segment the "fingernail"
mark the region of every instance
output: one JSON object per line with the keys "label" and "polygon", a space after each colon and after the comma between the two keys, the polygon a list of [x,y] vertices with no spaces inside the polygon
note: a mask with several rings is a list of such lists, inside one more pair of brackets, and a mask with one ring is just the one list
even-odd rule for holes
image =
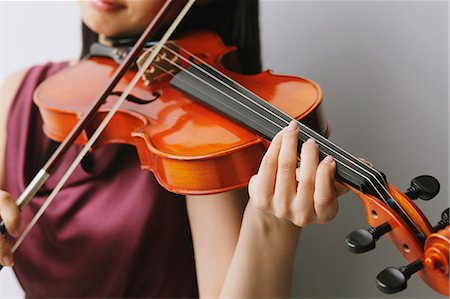
{"label": "fingernail", "polygon": [[305,143],[310,144],[315,144],[316,143],[314,139],[313,138],[309,138]]}
{"label": "fingernail", "polygon": [[13,266],[13,263],[12,256],[8,255],[5,255],[3,258],[3,264],[6,266]]}
{"label": "fingernail", "polygon": [[323,160],[322,162],[324,163],[331,164],[335,163],[334,159],[333,157],[329,155],[330,156],[326,156]]}
{"label": "fingernail", "polygon": [[292,120],[289,124],[287,128],[288,131],[292,131],[292,132],[297,130],[298,126],[297,127],[297,122],[296,120]]}
{"label": "fingernail", "polygon": [[366,164],[371,167],[373,167],[373,164],[369,161],[363,158],[359,158],[359,160],[360,160]]}

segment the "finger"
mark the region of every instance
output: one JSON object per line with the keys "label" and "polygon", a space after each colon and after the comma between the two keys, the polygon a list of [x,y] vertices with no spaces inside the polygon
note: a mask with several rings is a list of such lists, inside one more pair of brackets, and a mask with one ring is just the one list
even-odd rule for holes
{"label": "finger", "polygon": [[10,194],[4,191],[0,190],[0,218],[4,221],[7,232],[14,237],[18,237],[20,230],[21,219],[20,215],[20,211],[15,202]]}
{"label": "finger", "polygon": [[282,140],[283,130],[276,134],[264,156],[261,162],[257,176],[256,188],[260,192],[262,196],[271,198],[273,195],[275,183],[275,179],[277,171],[278,157],[280,151]]}
{"label": "finger", "polygon": [[316,216],[316,221],[319,223],[325,223],[329,221],[334,218],[337,212],[338,207],[338,203],[336,199],[335,176],[336,167],[336,163],[331,156],[327,156],[319,165],[317,169],[316,180],[316,186],[314,194],[314,208]]}
{"label": "finger", "polygon": [[10,246],[6,240],[2,237],[0,235],[0,263],[4,266],[11,266],[13,265],[13,261],[12,254]]}
{"label": "finger", "polygon": [[[280,200],[289,199],[288,205],[290,201],[295,195],[296,187],[296,176],[295,172],[296,170],[298,153],[297,152],[299,130],[296,121],[291,121],[289,125],[286,129],[283,135],[281,147],[278,159],[278,167],[276,176],[275,193],[275,198]],[[286,204],[286,200],[284,200],[284,204]]]}
{"label": "finger", "polygon": [[359,157],[358,159],[366,164],[371,167],[373,167],[373,164],[369,161],[363,158]]}
{"label": "finger", "polygon": [[315,180],[317,168],[319,161],[319,153],[317,145],[313,139],[308,139],[302,146],[300,158],[301,159],[300,168],[298,172],[298,180],[297,193],[292,205],[295,212],[294,222],[296,225],[303,226],[307,224],[313,220],[315,216],[313,202],[313,197],[315,186]]}
{"label": "finger", "polygon": [[336,196],[339,197],[349,192],[350,189],[343,184],[339,182],[335,182]]}
{"label": "finger", "polygon": [[297,167],[295,172],[296,178],[297,183],[300,179],[300,163],[298,163],[298,167]]}

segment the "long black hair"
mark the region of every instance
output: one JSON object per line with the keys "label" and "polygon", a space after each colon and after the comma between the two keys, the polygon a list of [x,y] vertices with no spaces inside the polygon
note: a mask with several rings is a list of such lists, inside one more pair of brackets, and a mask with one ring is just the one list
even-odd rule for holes
{"label": "long black hair", "polygon": [[[219,34],[227,45],[238,46],[238,57],[243,72],[248,74],[261,72],[259,21],[259,9],[258,0],[213,0],[205,4],[194,6],[185,18],[177,31],[178,34],[194,29],[207,29],[215,32]],[[82,28],[82,57],[88,54],[90,45],[98,40],[98,35],[92,31],[83,23]]]}

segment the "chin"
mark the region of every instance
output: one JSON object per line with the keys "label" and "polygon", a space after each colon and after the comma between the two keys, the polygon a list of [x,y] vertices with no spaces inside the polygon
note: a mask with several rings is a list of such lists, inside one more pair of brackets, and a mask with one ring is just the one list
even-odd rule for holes
{"label": "chin", "polygon": [[110,37],[120,36],[124,34],[126,33],[124,32],[118,28],[117,27],[117,22],[105,22],[105,20],[94,19],[88,18],[84,18],[83,21],[89,29],[98,34]]}

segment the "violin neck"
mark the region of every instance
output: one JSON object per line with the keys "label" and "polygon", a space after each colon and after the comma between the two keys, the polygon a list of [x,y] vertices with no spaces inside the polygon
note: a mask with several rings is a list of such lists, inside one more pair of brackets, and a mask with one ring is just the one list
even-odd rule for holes
{"label": "violin neck", "polygon": [[[178,73],[171,81],[171,85],[202,103],[227,116],[246,127],[256,132],[269,140],[273,139],[275,135],[291,121],[292,117],[270,104],[239,84],[206,65],[195,65]],[[390,197],[386,191],[386,182],[384,176],[377,170],[363,162],[302,123],[298,122],[300,128],[299,139],[299,151],[303,142],[310,138],[315,140],[319,148],[321,160],[328,155],[332,155],[336,163],[336,176],[337,180],[348,184],[365,193],[372,194],[384,201],[388,201]]]}

